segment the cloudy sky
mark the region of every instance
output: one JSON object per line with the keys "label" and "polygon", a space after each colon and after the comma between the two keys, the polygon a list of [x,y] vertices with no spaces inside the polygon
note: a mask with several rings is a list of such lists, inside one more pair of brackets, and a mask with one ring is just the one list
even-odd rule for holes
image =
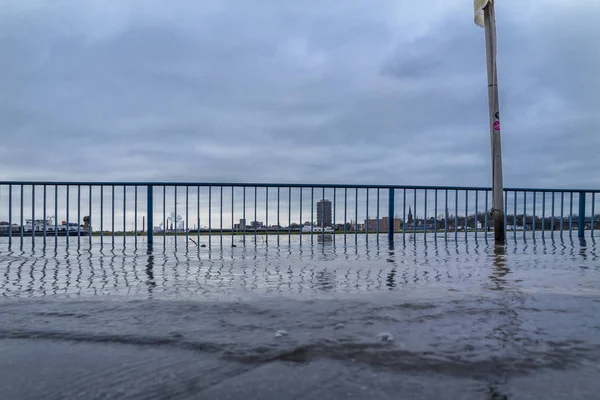
{"label": "cloudy sky", "polygon": [[[488,126],[484,31],[473,24],[472,0],[434,0],[430,2],[399,0],[302,1],[272,0],[167,0],[4,0],[0,12],[0,179],[232,182],[297,182],[444,185],[488,185],[490,181],[490,146]],[[600,30],[600,2],[593,0],[540,0],[526,5],[516,0],[504,0],[497,3],[500,90],[506,186],[600,187],[600,111]]]}

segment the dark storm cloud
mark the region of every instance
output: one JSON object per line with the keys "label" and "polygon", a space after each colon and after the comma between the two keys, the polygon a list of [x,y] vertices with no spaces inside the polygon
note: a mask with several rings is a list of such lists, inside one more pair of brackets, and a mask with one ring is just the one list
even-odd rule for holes
{"label": "dark storm cloud", "polygon": [[[12,1],[0,11],[0,45],[4,65],[0,78],[1,178],[117,180],[248,181],[488,185],[490,173],[484,36],[472,22],[470,1],[438,1],[431,10],[409,1],[352,1],[350,5],[331,2],[218,1],[171,3],[131,1],[120,2],[74,1]],[[594,76],[600,67],[600,38],[596,33],[600,7],[590,1],[560,2],[547,0],[534,19],[533,8],[511,0],[498,4],[499,64],[506,186],[599,186],[597,153],[600,143],[597,133],[600,83]]]}

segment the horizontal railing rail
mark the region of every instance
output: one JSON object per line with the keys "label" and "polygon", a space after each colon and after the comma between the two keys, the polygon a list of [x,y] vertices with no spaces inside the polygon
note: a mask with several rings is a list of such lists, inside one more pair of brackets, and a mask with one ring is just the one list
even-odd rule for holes
{"label": "horizontal railing rail", "polygon": [[[240,236],[243,242],[248,237],[278,238],[297,236],[344,238],[364,236],[385,234],[391,240],[401,234],[403,239],[408,235],[448,239],[492,237],[493,226],[490,222],[491,189],[487,187],[376,185],[243,183],[126,182],[0,181],[0,243],[23,243],[30,238],[32,244],[53,242],[70,244],[76,238],[77,244],[109,243],[113,246],[121,240],[125,246],[129,235],[136,246],[141,239],[151,246],[161,237],[165,244],[169,236],[178,245],[178,238],[185,237],[185,245],[197,244],[205,237],[210,245],[217,234],[222,245],[225,236]],[[600,228],[600,215],[596,215],[597,189],[506,188],[504,192],[504,217],[507,240],[577,232],[578,237],[593,236]]]}
{"label": "horizontal railing rail", "polygon": [[[224,183],[214,182],[142,182],[126,181],[122,182],[102,181],[0,181],[0,185],[5,186],[10,185],[17,186],[21,185],[50,186],[75,186],[79,185],[84,186],[158,186],[183,187],[187,186],[194,187],[199,186],[206,187],[210,186],[215,187],[265,187],[274,188],[281,187],[304,188],[322,188],[331,189],[335,188],[370,189],[379,189],[436,190],[450,190],[491,191],[492,187],[478,186],[447,186],[425,185],[396,185],[384,184],[380,185],[372,184],[334,184],[320,183],[316,184],[296,183],[266,183],[222,182]],[[600,189],[564,188],[505,188],[504,191],[513,192],[571,192],[600,193]]]}

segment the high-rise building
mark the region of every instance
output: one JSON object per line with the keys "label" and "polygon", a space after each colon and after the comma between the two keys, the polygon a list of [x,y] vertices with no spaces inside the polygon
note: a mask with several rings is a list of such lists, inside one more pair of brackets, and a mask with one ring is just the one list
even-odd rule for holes
{"label": "high-rise building", "polygon": [[332,205],[330,200],[326,199],[317,202],[317,227],[328,227],[332,226]]}
{"label": "high-rise building", "polygon": [[239,222],[239,224],[234,224],[234,230],[237,231],[241,231],[245,229],[247,225],[246,224],[246,219],[240,219]]}

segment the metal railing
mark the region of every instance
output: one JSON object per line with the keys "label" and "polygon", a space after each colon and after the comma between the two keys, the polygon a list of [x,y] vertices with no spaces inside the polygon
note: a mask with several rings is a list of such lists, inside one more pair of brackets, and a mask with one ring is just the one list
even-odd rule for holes
{"label": "metal railing", "polygon": [[[399,236],[452,239],[475,237],[489,238],[493,228],[489,214],[491,206],[491,189],[483,187],[404,186],[388,185],[335,185],[234,183],[46,182],[0,181],[0,242],[5,241],[11,247],[17,240],[21,245],[30,237],[32,244],[62,243],[65,236],[67,245],[76,239],[77,243],[127,244],[127,237],[132,236],[134,245],[143,240],[149,247],[162,237],[164,243],[171,235],[176,246],[183,237],[185,245],[198,244],[205,235],[210,246],[217,234],[221,244],[226,236],[257,239],[260,235],[265,241],[274,236],[277,241],[286,236],[332,236],[332,240],[385,235],[391,240]],[[507,239],[532,238],[577,233],[578,237],[593,236],[600,227],[600,215],[595,215],[598,190],[507,188],[505,192],[505,224]]]}

